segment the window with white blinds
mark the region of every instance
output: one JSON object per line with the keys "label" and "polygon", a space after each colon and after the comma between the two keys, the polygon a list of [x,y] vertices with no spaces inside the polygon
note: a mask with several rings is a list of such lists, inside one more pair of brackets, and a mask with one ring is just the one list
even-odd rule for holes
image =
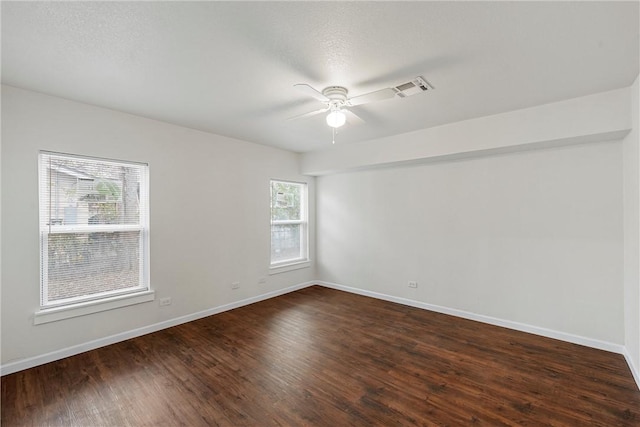
{"label": "window with white blinds", "polygon": [[39,197],[40,219],[41,275],[41,306],[45,308],[69,305],[90,300],[96,300],[124,294],[148,291],[148,166],[144,164],[84,157],[46,152],[41,152],[39,158]]}
{"label": "window with white blinds", "polygon": [[307,185],[302,183],[271,180],[271,266],[276,267],[308,261],[308,244]]}

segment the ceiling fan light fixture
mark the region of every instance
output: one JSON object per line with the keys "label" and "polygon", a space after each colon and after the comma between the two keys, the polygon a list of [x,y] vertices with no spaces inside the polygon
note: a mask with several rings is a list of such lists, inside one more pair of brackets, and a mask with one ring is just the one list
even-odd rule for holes
{"label": "ceiling fan light fixture", "polygon": [[336,128],[340,127],[344,125],[346,121],[346,117],[344,113],[342,111],[338,110],[333,110],[327,115],[326,120],[327,124],[331,127]]}

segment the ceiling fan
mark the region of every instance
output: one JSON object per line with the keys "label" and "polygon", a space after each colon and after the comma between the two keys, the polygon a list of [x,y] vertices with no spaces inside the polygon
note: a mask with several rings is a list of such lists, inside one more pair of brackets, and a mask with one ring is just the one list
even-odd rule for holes
{"label": "ceiling fan", "polygon": [[344,125],[348,119],[351,124],[364,123],[364,121],[348,108],[351,107],[392,98],[396,96],[403,98],[418,93],[433,89],[433,86],[428,83],[423,77],[418,76],[409,82],[393,87],[385,88],[354,97],[348,97],[349,92],[345,87],[339,86],[329,86],[320,91],[307,84],[295,84],[294,87],[303,93],[312,97],[320,101],[325,105],[324,108],[299,115],[289,118],[291,120],[308,117],[327,112],[326,121],[329,126],[335,129]]}

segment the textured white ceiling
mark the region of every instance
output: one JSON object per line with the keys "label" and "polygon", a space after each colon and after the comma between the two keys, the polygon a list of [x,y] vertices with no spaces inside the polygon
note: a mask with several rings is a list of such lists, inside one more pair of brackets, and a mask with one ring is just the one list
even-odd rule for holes
{"label": "textured white ceiling", "polygon": [[437,89],[405,99],[398,98],[352,108],[367,122],[362,125],[341,127],[335,143],[346,144],[628,86],[639,73],[639,2],[142,2],[2,2],[2,82],[8,84],[240,139],[301,152],[323,149],[331,146],[331,133],[322,115],[290,122],[286,118],[323,107],[293,88],[294,83],[307,83],[320,90],[329,85],[345,85],[354,96],[424,76]]}

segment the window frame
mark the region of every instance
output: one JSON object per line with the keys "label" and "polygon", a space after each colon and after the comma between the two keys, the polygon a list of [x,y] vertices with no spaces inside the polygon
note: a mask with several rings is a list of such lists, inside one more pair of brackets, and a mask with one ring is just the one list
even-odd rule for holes
{"label": "window frame", "polygon": [[[41,150],[38,154],[38,190],[39,212],[40,262],[40,305],[34,319],[35,324],[44,323],[61,319],[153,300],[155,298],[150,286],[149,269],[149,167],[147,163],[111,159]],[[45,157],[68,159],[91,162],[100,162],[137,168],[139,172],[139,221],[134,224],[78,224],[72,225],[50,224],[50,215],[42,207],[50,203],[51,190]],[[49,236],[57,234],[74,235],[90,233],[132,232],[139,232],[138,286],[94,293],[86,296],[70,297],[49,301],[49,266]]]}
{"label": "window frame", "polygon": [[[306,182],[277,179],[274,178],[269,180],[270,202],[270,274],[278,273],[306,267],[310,266],[309,251],[309,216],[308,185]],[[300,219],[296,220],[273,220],[273,206],[271,205],[273,198],[273,183],[293,184],[300,186]],[[301,256],[296,258],[273,262],[271,255],[273,248],[273,227],[279,225],[300,225],[300,238]]]}

